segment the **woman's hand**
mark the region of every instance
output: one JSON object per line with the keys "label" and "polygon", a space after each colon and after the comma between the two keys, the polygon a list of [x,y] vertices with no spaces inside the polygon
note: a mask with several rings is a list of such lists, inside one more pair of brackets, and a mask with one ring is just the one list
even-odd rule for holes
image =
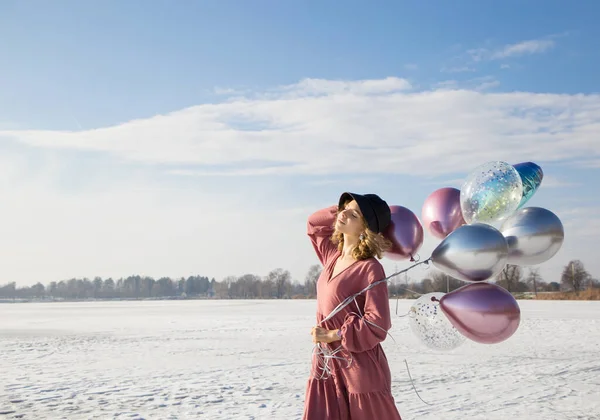
{"label": "woman's hand", "polygon": [[337,334],[337,330],[328,330],[324,328],[316,326],[311,330],[311,334],[313,338],[313,342],[316,343],[320,342],[323,343],[329,343],[341,340],[340,339]]}

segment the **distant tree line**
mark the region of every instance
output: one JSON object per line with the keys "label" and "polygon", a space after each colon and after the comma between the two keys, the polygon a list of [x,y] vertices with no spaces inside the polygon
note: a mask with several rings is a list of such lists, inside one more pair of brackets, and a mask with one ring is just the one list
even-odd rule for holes
{"label": "distant tree line", "polygon": [[[309,268],[303,282],[293,281],[290,272],[280,268],[273,270],[263,277],[252,274],[226,277],[220,281],[203,276],[191,276],[187,278],[172,279],[168,277],[156,279],[146,276],[131,276],[115,280],[111,278],[104,279],[97,277],[93,279],[83,278],[52,282],[45,286],[39,283],[29,287],[17,287],[14,282],[0,286],[0,299],[88,300],[97,299],[181,299],[204,298],[227,299],[271,299],[314,298],[316,294],[316,284],[322,269],[320,265],[314,265]],[[589,288],[600,287],[600,282],[592,277],[585,269],[582,261],[574,260],[564,267],[560,282],[543,282],[537,269],[529,268],[527,275],[522,267],[514,265],[507,265],[494,281],[512,293],[566,291],[581,291]],[[418,294],[434,292],[449,292],[467,284],[431,267],[431,272],[419,281],[413,281],[406,277],[398,277],[387,283],[391,297],[413,297]]]}
{"label": "distant tree line", "polygon": [[[538,268],[529,267],[526,272],[523,267],[515,265],[507,265],[493,282],[512,293],[528,293],[570,291],[578,292],[591,288],[600,288],[600,281],[593,278],[585,268],[582,262],[578,260],[572,260],[564,267],[560,282],[546,282],[541,278]],[[414,292],[421,294],[435,292],[448,292],[464,286],[465,282],[456,279],[438,270],[432,269],[430,274],[420,281],[414,282],[408,279],[394,281],[389,287],[391,296],[402,296]]]}

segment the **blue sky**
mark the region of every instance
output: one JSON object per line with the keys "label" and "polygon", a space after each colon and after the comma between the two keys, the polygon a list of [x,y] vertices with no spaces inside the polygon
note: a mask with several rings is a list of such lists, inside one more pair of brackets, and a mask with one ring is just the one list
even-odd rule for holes
{"label": "blue sky", "polygon": [[[422,2],[322,2],[236,1],[20,2],[8,0],[0,3],[0,146],[5,201],[0,246],[10,263],[0,268],[0,282],[14,280],[22,284],[96,275],[120,277],[139,272],[152,276],[202,274],[219,278],[251,272],[262,275],[272,268],[285,267],[301,280],[314,258],[302,232],[307,212],[335,201],[343,190],[379,192],[392,204],[405,205],[419,215],[424,198],[436,188],[459,185],[470,170],[489,160],[534,161],[542,166],[547,177],[531,203],[557,212],[568,229],[564,248],[541,268],[547,281],[557,280],[557,271],[572,258],[580,258],[597,278],[600,266],[590,250],[600,230],[600,201],[595,184],[600,166],[600,102],[597,78],[600,4],[590,1]],[[437,242],[429,237],[421,252],[428,253]]]}

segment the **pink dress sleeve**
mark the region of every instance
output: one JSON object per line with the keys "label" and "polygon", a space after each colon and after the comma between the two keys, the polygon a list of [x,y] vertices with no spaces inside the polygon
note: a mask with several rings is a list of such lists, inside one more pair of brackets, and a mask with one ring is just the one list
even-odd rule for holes
{"label": "pink dress sleeve", "polygon": [[[391,327],[391,318],[389,304],[389,297],[387,283],[384,282],[379,284],[368,291],[364,293],[365,299],[363,314],[362,318],[357,314],[349,314],[347,315],[341,328],[342,342],[342,346],[348,350],[355,353],[362,352],[372,349],[379,343],[385,340],[388,331]],[[385,278],[385,272],[383,268],[379,263],[371,267],[368,274],[368,280],[369,284]]]}
{"label": "pink dress sleeve", "polygon": [[318,211],[309,216],[307,224],[307,233],[319,259],[322,264],[325,265],[329,258],[337,251],[337,247],[329,240],[334,231],[334,224],[337,213],[337,206],[332,206]]}

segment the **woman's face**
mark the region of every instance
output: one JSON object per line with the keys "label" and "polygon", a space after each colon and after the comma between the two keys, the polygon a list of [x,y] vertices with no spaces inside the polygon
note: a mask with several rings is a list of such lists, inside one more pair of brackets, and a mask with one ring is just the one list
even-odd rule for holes
{"label": "woman's face", "polygon": [[352,200],[345,205],[344,209],[339,212],[335,226],[336,230],[347,235],[358,237],[365,229],[362,215],[356,201]]}

